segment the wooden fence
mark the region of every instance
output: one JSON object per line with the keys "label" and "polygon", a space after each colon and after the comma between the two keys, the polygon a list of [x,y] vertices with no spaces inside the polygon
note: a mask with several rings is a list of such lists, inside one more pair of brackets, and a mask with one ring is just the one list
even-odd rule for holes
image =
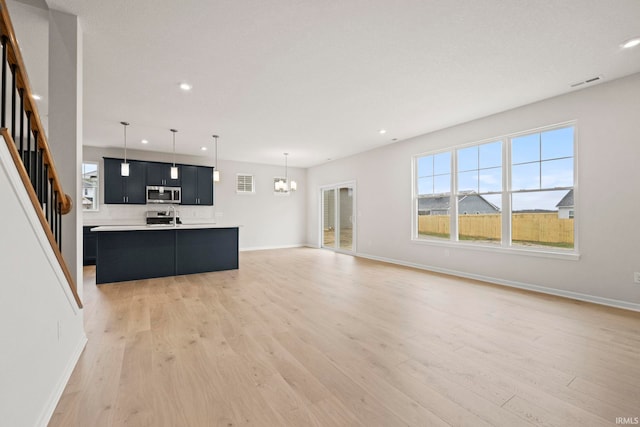
{"label": "wooden fence", "polygon": [[[512,240],[516,241],[533,242],[572,246],[574,242],[574,219],[559,219],[556,211],[551,213],[516,213],[512,215]],[[458,226],[460,239],[501,240],[501,214],[481,214],[479,215],[463,215],[459,216]],[[418,230],[420,234],[448,235],[450,231],[450,220],[448,215],[419,215],[418,220]]]}

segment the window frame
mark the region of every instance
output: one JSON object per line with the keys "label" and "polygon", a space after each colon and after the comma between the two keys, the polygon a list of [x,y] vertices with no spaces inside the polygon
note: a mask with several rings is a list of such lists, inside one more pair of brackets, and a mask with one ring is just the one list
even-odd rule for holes
{"label": "window frame", "polygon": [[[579,136],[577,119],[489,138],[469,143],[461,144],[442,149],[419,153],[412,156],[412,210],[411,214],[412,220],[411,241],[416,244],[438,246],[470,248],[485,251],[574,260],[579,259],[579,213],[575,212],[578,205],[578,154]],[[501,241],[494,244],[489,243],[459,240],[458,235],[458,160],[457,156],[458,150],[498,141],[502,141],[502,174]],[[545,132],[566,127],[573,127],[573,187],[547,188],[535,190],[511,190],[511,163],[512,139],[522,136]],[[574,244],[572,249],[558,249],[551,247],[527,247],[512,244],[511,226],[512,222],[512,194],[524,192],[563,190],[573,189],[574,199]],[[438,154],[447,151],[451,153],[451,159],[450,228],[449,238],[441,238],[421,237],[418,233],[418,158]]]}

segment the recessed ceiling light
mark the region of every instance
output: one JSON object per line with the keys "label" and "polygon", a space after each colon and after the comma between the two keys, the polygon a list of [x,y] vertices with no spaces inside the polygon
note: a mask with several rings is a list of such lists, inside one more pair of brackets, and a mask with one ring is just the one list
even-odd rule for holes
{"label": "recessed ceiling light", "polygon": [[380,134],[382,135],[386,133],[386,130],[384,129],[380,129],[379,131],[379,135]]}
{"label": "recessed ceiling light", "polygon": [[203,151],[207,151],[207,147],[206,146],[202,146],[201,149]]}
{"label": "recessed ceiling light", "polygon": [[184,91],[190,91],[192,89],[192,85],[189,84],[185,82],[184,82],[180,84],[180,88]]}
{"label": "recessed ceiling light", "polygon": [[35,100],[41,100],[42,98],[41,96],[36,94],[32,94],[32,98]]}
{"label": "recessed ceiling light", "polygon": [[149,141],[146,139],[142,139],[141,142],[143,144],[148,144]]}
{"label": "recessed ceiling light", "polygon": [[624,48],[631,48],[640,45],[640,37],[636,37],[625,42],[621,45],[623,49]]}

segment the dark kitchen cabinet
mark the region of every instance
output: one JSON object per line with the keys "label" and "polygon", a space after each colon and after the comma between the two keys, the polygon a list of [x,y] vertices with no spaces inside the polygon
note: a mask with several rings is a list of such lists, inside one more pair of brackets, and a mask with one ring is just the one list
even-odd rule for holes
{"label": "dark kitchen cabinet", "polygon": [[108,158],[104,158],[104,202],[107,204],[146,204],[146,169],[147,163],[133,160],[129,160],[130,168],[128,177],[121,177],[121,167],[122,159]]}
{"label": "dark kitchen cabinet", "polygon": [[96,284],[188,274],[235,269],[239,269],[238,254],[238,227],[231,227],[187,229],[169,227],[162,229],[150,229],[123,231],[96,231],[97,242]]}
{"label": "dark kitchen cabinet", "polygon": [[181,186],[181,175],[180,166],[177,165],[179,173],[178,175],[178,179],[171,179],[170,172],[172,164],[167,163],[147,162],[146,171],[146,185],[151,186],[164,186],[177,187]]}
{"label": "dark kitchen cabinet", "polygon": [[182,196],[182,205],[214,205],[214,200],[213,171],[213,167],[182,165],[181,170]]}
{"label": "dark kitchen cabinet", "polygon": [[90,231],[93,226],[83,226],[83,265],[96,265],[97,244],[97,240],[96,233]]}

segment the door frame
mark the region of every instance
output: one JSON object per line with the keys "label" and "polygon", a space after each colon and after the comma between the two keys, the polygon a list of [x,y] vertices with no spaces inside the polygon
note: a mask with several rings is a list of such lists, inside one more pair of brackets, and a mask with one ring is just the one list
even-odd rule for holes
{"label": "door frame", "polygon": [[[357,202],[357,189],[355,180],[350,180],[331,184],[323,185],[319,187],[318,195],[319,199],[319,228],[318,239],[320,248],[330,250],[341,253],[354,255],[357,251]],[[347,250],[339,247],[339,237],[337,233],[339,229],[339,188],[349,187],[353,189],[351,222],[352,228],[352,250]],[[334,200],[336,208],[334,213],[335,217],[334,220],[336,224],[335,231],[336,235],[335,237],[336,247],[332,247],[324,246],[324,233],[323,229],[324,215],[324,202],[323,191],[334,189]]]}

